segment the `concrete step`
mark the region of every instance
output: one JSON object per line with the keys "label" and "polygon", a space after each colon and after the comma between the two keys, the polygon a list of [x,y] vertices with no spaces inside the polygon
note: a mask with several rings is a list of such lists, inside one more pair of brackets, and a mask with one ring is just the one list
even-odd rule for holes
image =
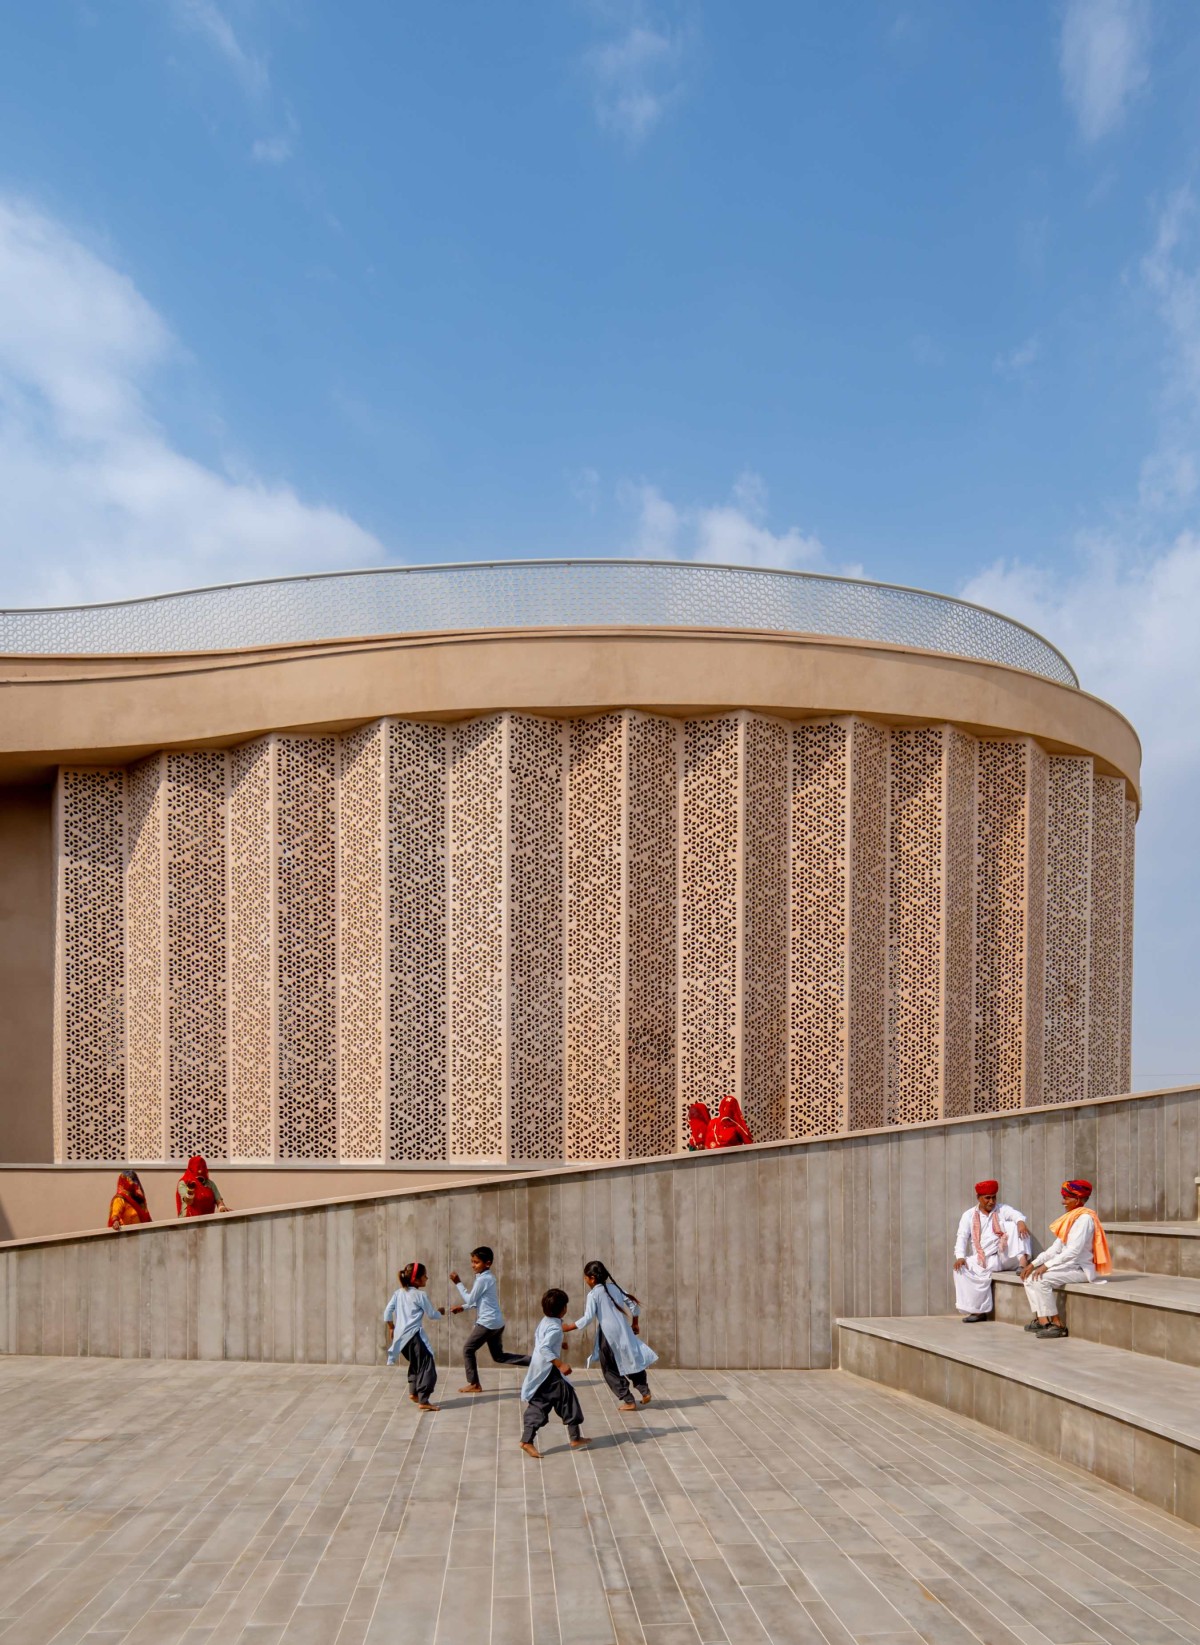
{"label": "concrete step", "polygon": [[[1115,1273],[1103,1282],[1065,1286],[1060,1293],[1059,1313],[1073,1337],[1200,1368],[1200,1280],[1153,1273]],[[1024,1326],[1031,1317],[1024,1290],[1016,1274],[997,1274],[993,1288],[996,1323]]]}
{"label": "concrete step", "polygon": [[975,1420],[1086,1470],[1193,1524],[1200,1525],[1200,1369],[1073,1337],[1043,1342],[1014,1325],[994,1324],[964,1327],[957,1316],[838,1320],[839,1363],[844,1371],[917,1396]]}
{"label": "concrete step", "polygon": [[1200,1279],[1200,1222],[1104,1222],[1115,1267],[1120,1269]]}

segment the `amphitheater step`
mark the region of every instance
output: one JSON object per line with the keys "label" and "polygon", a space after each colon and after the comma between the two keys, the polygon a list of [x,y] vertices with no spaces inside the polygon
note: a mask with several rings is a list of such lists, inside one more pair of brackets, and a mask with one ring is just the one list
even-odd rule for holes
{"label": "amphitheater step", "polygon": [[[1073,1337],[1193,1367],[1200,1367],[1200,1280],[1155,1273],[1121,1273],[1116,1273],[1103,1283],[1072,1285],[1060,1292],[1059,1312]],[[1024,1326],[1031,1317],[1024,1292],[1017,1275],[998,1275],[994,1285],[995,1317],[998,1324]]]}
{"label": "amphitheater step", "polygon": [[1200,1370],[1075,1337],[1041,1341],[1014,1325],[994,1324],[965,1327],[957,1316],[838,1320],[838,1348],[842,1370],[919,1397],[973,1419],[1084,1469],[1194,1524],[1200,1525]]}
{"label": "amphitheater step", "polygon": [[1105,1222],[1114,1264],[1119,1270],[1131,1270],[1200,1279],[1200,1222]]}

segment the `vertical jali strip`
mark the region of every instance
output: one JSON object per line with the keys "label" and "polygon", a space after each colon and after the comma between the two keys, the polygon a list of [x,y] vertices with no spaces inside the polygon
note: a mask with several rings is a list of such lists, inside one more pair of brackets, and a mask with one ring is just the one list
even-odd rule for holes
{"label": "vertical jali strip", "polygon": [[450,731],[441,725],[396,721],[390,724],[390,773],[388,787],[388,901],[389,1159],[442,1159],[448,1152],[448,1073],[450,1052],[447,1041],[448,949],[447,804]]}
{"label": "vertical jali strip", "polygon": [[1048,797],[1045,1004],[1044,1102],[1055,1103],[1081,1100],[1087,1096],[1088,1048],[1088,986],[1090,931],[1092,786],[1093,761],[1087,756],[1055,756],[1050,759]]}
{"label": "vertical jali strip", "polygon": [[384,1159],[384,1099],[386,1079],[385,950],[386,794],[388,722],[379,720],[339,739],[338,786],[338,1124],[338,1158],[357,1163]]}
{"label": "vertical jali strip", "polygon": [[625,995],[626,815],[626,716],[614,714],[569,723],[567,858],[566,1062],[565,1067],[566,1137],[565,1156],[570,1159],[620,1158],[626,1150],[626,999]]}
{"label": "vertical jali strip", "polygon": [[122,1160],[128,1152],[125,1118],[124,819],[125,772],[118,770],[65,770],[60,773],[58,794],[60,931],[61,945],[57,960],[62,1017],[61,1035],[62,1147],[66,1160]]}
{"label": "vertical jali strip", "polygon": [[679,1096],[681,1125],[689,1102],[704,1101],[714,1113],[722,1095],[740,1095],[740,959],[742,723],[738,715],[685,721],[681,791]]}
{"label": "vertical jali strip", "polygon": [[944,732],[938,727],[892,730],[890,752],[888,950],[888,1124],[910,1124],[939,1117],[942,1028],[941,974],[944,915],[943,856],[943,782]]}
{"label": "vertical jali strip", "polygon": [[510,973],[510,1157],[515,1161],[552,1161],[564,1158],[564,855],[566,728],[561,721],[511,715],[509,753],[510,815],[509,827]]}
{"label": "vertical jali strip", "polygon": [[182,1159],[194,1152],[225,1159],[229,1152],[226,1016],[226,805],[227,755],[220,751],[197,751],[165,755],[166,796],[167,1072],[170,1155]]}
{"label": "vertical jali strip", "polygon": [[850,848],[849,997],[847,1106],[850,1130],[885,1126],[887,1106],[887,987],[885,930],[887,921],[888,731],[869,722],[850,720]]}
{"label": "vertical jali strip", "polygon": [[277,736],[276,740],[277,916],[278,969],[277,1054],[279,1100],[279,1157],[283,1159],[335,1159],[337,1146],[336,1105],[336,803],[335,740],[330,737]]}
{"label": "vertical jali strip", "polygon": [[788,1136],[788,932],[789,832],[788,803],[789,729],[780,722],[752,715],[746,719],[744,766],[744,910],[743,1105],[752,1135],[759,1141],[778,1140]]}
{"label": "vertical jali strip", "polygon": [[1024,1106],[1040,1106],[1044,1100],[1044,1049],[1045,1001],[1044,988],[1047,917],[1047,888],[1046,877],[1048,816],[1049,757],[1036,741],[1027,739],[1027,815],[1025,849],[1026,910],[1025,999],[1025,1036],[1023,1062],[1022,1102]]}
{"label": "vertical jali strip", "polygon": [[1028,977],[1026,959],[1026,875],[1028,748],[1023,740],[986,740],[979,743],[977,911],[975,1108],[980,1112],[995,1112],[1019,1107],[1022,1101]]}
{"label": "vertical jali strip", "polygon": [[676,1022],[678,806],[678,732],[676,722],[635,714],[628,715],[628,994],[627,1149],[631,1158],[674,1152],[679,1145],[676,1093]]}
{"label": "vertical jali strip", "polygon": [[1091,897],[1091,952],[1089,1014],[1089,1097],[1112,1095],[1122,1089],[1124,1066],[1122,1041],[1124,966],[1124,882],[1126,847],[1125,834],[1125,784],[1119,777],[1095,776],[1093,798]]}
{"label": "vertical jali strip", "polygon": [[503,1160],[506,1152],[507,972],[507,891],[504,841],[507,809],[507,731],[504,715],[453,726],[451,733],[451,805],[450,838],[451,930],[449,1043],[451,1067],[449,1157]]}
{"label": "vertical jali strip", "polygon": [[229,1048],[229,1153],[233,1160],[267,1160],[273,1157],[276,1131],[276,1074],[274,1053],[275,947],[273,940],[273,754],[271,737],[263,737],[231,751],[228,839]]}
{"label": "vertical jali strip", "polygon": [[975,866],[977,779],[975,739],[953,727],[946,727],[945,804],[943,973],[942,1113],[948,1118],[970,1114],[973,1107],[975,927]]}
{"label": "vertical jali strip", "polygon": [[798,1137],[836,1133],[846,1128],[849,879],[848,836],[849,727],[842,721],[817,721],[798,725],[792,732],[790,839],[790,1031],[788,1136]]}
{"label": "vertical jali strip", "polygon": [[164,870],[165,756],[155,755],[130,767],[127,779],[127,802],[125,890],[127,1024],[126,1029],[126,1149],[133,1160],[148,1161],[167,1157],[163,1122],[166,1109],[166,957],[164,953]]}
{"label": "vertical jali strip", "polygon": [[1123,902],[1123,967],[1121,991],[1121,1016],[1118,1091],[1125,1092],[1131,1091],[1132,1077],[1133,913],[1134,909],[1135,832],[1137,816],[1136,803],[1128,799],[1125,804],[1125,838]]}

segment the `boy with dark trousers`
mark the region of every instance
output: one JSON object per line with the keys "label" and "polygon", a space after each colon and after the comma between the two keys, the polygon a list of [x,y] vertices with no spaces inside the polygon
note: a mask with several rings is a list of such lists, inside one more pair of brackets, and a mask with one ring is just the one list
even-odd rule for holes
{"label": "boy with dark trousers", "polygon": [[563,1319],[570,1299],[562,1289],[551,1288],[542,1297],[543,1318],[537,1329],[529,1368],[520,1394],[525,1404],[521,1449],[536,1461],[541,1459],[534,1441],[537,1432],[548,1422],[551,1412],[556,1412],[566,1426],[571,1449],[586,1447],[591,1442],[579,1432],[584,1419],[581,1405],[575,1390],[566,1379],[571,1376],[571,1368],[563,1358]]}
{"label": "boy with dark trousers", "polygon": [[471,1266],[476,1278],[469,1293],[461,1283],[457,1272],[451,1272],[450,1279],[458,1290],[463,1302],[451,1308],[451,1313],[456,1314],[472,1308],[476,1313],[476,1323],[463,1345],[466,1384],[459,1392],[470,1394],[482,1393],[477,1364],[477,1354],[486,1344],[494,1363],[529,1366],[531,1356],[506,1352],[503,1347],[504,1317],[499,1306],[496,1280],[491,1271],[495,1252],[488,1246],[479,1246],[470,1253]]}

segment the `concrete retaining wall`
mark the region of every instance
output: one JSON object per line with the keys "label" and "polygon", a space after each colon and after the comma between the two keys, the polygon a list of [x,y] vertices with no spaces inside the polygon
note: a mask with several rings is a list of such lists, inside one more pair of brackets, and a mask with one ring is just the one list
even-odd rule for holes
{"label": "concrete retaining wall", "polygon": [[[1060,1208],[1058,1185],[1069,1174],[1092,1178],[1101,1215],[1118,1221],[1193,1217],[1200,1146],[1200,1089],[1179,1090],[809,1142],[542,1173],[535,1176],[151,1226],[126,1233],[67,1236],[0,1246],[0,1352],[378,1363],[384,1334],[378,1319],[401,1264],[416,1257],[430,1266],[434,1303],[445,1307],[449,1267],[467,1271],[471,1246],[492,1243],[513,1344],[530,1338],[544,1287],[562,1283],[582,1310],[582,1262],[599,1255],[646,1304],[645,1334],[666,1364],[689,1367],[805,1368],[831,1365],[833,1322],[840,1316],[921,1314],[951,1309],[951,1240],[976,1178],[995,1175],[1041,1235]],[[466,1329],[463,1317],[432,1328],[439,1359],[454,1357]]]}

